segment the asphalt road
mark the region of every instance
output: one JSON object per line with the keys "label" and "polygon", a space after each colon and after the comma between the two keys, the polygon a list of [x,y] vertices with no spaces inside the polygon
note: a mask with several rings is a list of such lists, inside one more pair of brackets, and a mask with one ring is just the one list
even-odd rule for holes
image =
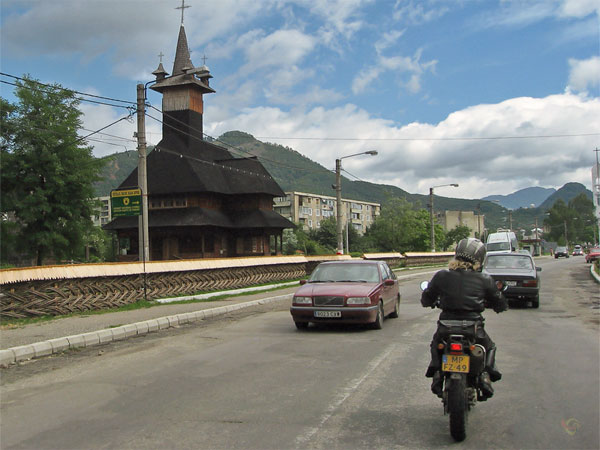
{"label": "asphalt road", "polygon": [[582,258],[540,260],[543,284],[540,310],[515,308],[499,315],[487,311],[486,328],[499,347],[498,364],[505,377],[495,385],[496,395],[487,402],[478,404],[469,419],[467,440],[457,445],[452,441],[440,401],[429,392],[429,380],[423,376],[428,360],[428,348],[438,312],[419,306],[419,275],[400,284],[403,297],[400,318],[386,320],[382,331],[345,327],[315,327],[297,332],[288,312],[289,304],[266,307],[105,346],[38,360],[2,371],[0,448],[5,449],[193,448],[216,449],[318,449],[413,448],[600,449],[598,425],[600,421],[598,308],[600,292]]}

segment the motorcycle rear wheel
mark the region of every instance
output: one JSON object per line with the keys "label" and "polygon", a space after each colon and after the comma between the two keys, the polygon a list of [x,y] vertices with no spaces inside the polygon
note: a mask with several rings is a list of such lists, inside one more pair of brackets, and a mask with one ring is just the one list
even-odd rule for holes
{"label": "motorcycle rear wheel", "polygon": [[463,441],[466,437],[466,431],[468,411],[466,388],[466,380],[464,376],[459,379],[455,379],[449,380],[448,399],[448,405],[450,425],[450,432],[453,438],[457,441]]}

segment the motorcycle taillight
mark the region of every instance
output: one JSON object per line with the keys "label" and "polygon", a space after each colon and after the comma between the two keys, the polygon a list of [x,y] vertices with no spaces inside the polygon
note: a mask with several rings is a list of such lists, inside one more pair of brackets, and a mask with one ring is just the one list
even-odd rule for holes
{"label": "motorcycle taillight", "polygon": [[454,352],[458,352],[462,351],[463,348],[461,343],[451,343],[450,346],[450,351]]}

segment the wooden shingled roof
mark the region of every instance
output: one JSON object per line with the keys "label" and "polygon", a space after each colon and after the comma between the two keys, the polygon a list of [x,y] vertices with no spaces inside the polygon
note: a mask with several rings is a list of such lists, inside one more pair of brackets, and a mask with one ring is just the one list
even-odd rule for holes
{"label": "wooden shingled roof", "polygon": [[[200,141],[194,144],[192,148],[172,150],[170,146],[164,144],[162,140],[158,147],[147,156],[148,190],[150,195],[178,193],[195,193],[208,192],[228,195],[251,194],[266,194],[274,196],[283,196],[284,192],[256,158],[234,158],[226,149],[204,141]],[[137,167],[121,184],[120,189],[137,185]]]}

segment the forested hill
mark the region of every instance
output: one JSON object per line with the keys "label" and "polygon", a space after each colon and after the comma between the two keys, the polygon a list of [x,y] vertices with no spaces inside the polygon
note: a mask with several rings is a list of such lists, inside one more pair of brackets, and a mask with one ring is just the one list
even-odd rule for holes
{"label": "forested hill", "polygon": [[[336,159],[332,159],[332,168],[328,169],[304,156],[293,149],[276,144],[266,143],[257,140],[249,134],[237,131],[232,131],[221,136],[216,143],[220,145],[227,144],[229,150],[236,156],[244,157],[256,155],[284,191],[297,191],[331,196],[335,196],[335,191],[332,187],[335,183],[335,174],[332,170]],[[385,202],[386,192],[396,197],[405,197],[410,201],[414,201],[411,194],[397,187],[389,185],[379,185],[371,183],[358,181],[352,181],[344,177],[342,181],[344,198],[381,203]]]}
{"label": "forested hill", "polygon": [[[228,148],[235,157],[258,157],[265,167],[284,191],[295,191],[335,196],[335,191],[332,187],[335,183],[335,175],[332,168],[328,169],[302,155],[293,149],[276,144],[264,143],[255,139],[252,135],[238,131],[230,131],[218,138],[214,143]],[[404,198],[418,208],[428,208],[429,199],[427,195],[409,193],[395,186],[356,181],[342,177],[343,198],[374,202],[384,204],[389,196]],[[486,216],[486,227],[493,228],[506,226],[507,212],[501,205],[485,200],[441,197],[435,196],[435,210],[446,210],[479,211]],[[137,152],[129,151],[104,157],[106,164],[102,175],[103,181],[96,184],[97,196],[106,196],[122,182],[136,166],[138,161]],[[515,228],[521,222],[527,226],[534,222],[534,216],[543,221],[544,211],[551,207],[557,198],[562,198],[567,202],[584,190],[589,197],[592,193],[579,183],[569,183],[553,194],[538,208],[514,210],[512,216]],[[332,158],[332,166],[336,163]]]}

